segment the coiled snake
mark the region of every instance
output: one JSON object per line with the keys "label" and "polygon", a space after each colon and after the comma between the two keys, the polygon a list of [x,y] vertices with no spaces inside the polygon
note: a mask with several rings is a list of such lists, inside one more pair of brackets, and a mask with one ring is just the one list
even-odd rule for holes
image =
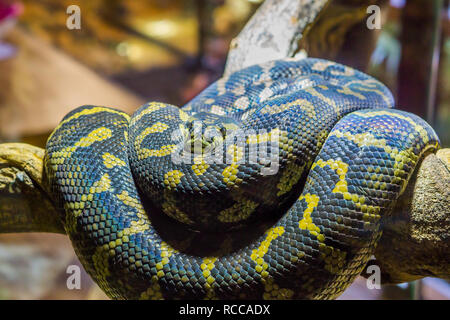
{"label": "coiled snake", "polygon": [[376,80],[356,70],[330,61],[309,58],[300,60],[285,59],[252,66],[220,79],[181,109],[165,103],[147,103],[131,116],[120,111],[104,107],[84,106],[69,113],[49,137],[45,162],[46,172],[56,205],[61,209],[64,226],[85,269],[110,297],[134,299],[187,298],[287,299],[310,298],[334,298],[345,290],[366,265],[382,232],[381,225],[405,187],[415,167],[425,152],[433,152],[439,147],[438,139],[432,128],[417,116],[392,109],[394,102],[390,91]]}

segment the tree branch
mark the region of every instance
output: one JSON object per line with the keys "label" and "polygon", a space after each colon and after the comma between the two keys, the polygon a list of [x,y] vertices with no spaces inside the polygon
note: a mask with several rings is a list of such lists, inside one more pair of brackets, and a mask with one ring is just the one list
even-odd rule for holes
{"label": "tree branch", "polygon": [[398,283],[412,281],[427,276],[450,279],[450,148],[438,150],[437,154],[428,155],[414,174],[405,192],[396,204],[393,215],[385,221],[382,237],[377,247],[375,255],[382,272],[382,283]]}
{"label": "tree branch", "polygon": [[231,43],[224,74],[229,74],[245,67],[267,61],[293,56],[298,48],[298,42],[302,37],[305,30],[310,27],[324,7],[328,4],[329,0],[266,0],[249,21],[240,33]]}
{"label": "tree branch", "polygon": [[64,229],[58,214],[49,197],[44,184],[44,170],[43,161],[45,152],[43,149],[26,144],[18,143],[6,143],[0,145],[0,233],[15,232],[44,232],[65,233]]}

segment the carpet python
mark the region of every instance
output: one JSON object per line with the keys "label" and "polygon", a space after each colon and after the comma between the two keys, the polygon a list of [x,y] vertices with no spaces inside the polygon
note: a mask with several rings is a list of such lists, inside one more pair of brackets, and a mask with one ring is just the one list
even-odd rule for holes
{"label": "carpet python", "polygon": [[439,145],[438,137],[427,123],[415,115],[393,109],[394,101],[391,93],[385,86],[370,76],[346,66],[325,60],[309,58],[300,60],[285,59],[252,66],[221,78],[182,108],[159,102],[146,103],[131,116],[107,107],[83,106],[68,113],[49,138],[46,146],[45,169],[53,200],[61,212],[61,219],[77,254],[88,273],[111,298],[127,299],[332,299],[342,293],[362,271],[372,254],[382,231],[382,224],[406,186],[417,164],[426,152],[436,152]]}

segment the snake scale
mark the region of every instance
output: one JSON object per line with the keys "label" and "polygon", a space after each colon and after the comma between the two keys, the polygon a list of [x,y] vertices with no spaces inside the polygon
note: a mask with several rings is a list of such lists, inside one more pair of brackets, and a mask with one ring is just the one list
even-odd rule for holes
{"label": "snake scale", "polygon": [[67,114],[48,139],[45,160],[46,175],[55,205],[60,209],[62,221],[77,254],[88,273],[111,298],[140,299],[331,299],[342,293],[367,264],[381,235],[383,222],[404,190],[417,164],[425,153],[437,151],[440,143],[433,129],[424,121],[415,115],[393,109],[394,100],[388,89],[375,79],[349,67],[321,59],[278,60],[246,68],[218,80],[182,108],[163,103],[152,102],[144,105],[131,116],[107,107],[83,106]]}

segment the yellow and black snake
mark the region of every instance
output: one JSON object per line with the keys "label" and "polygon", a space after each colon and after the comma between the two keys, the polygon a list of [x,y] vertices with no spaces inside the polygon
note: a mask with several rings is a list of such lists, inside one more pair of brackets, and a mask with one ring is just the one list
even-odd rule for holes
{"label": "yellow and black snake", "polygon": [[403,191],[415,167],[425,152],[434,152],[440,145],[432,128],[417,116],[392,109],[394,102],[390,91],[378,81],[356,70],[330,61],[309,58],[300,60],[285,59],[252,66],[220,79],[181,109],[165,103],[147,103],[131,116],[107,107],[83,106],[69,113],[49,137],[46,150],[45,167],[54,202],[61,211],[61,219],[79,257],[87,271],[110,297],[133,299],[217,298],[260,299],[334,298],[344,291],[362,270],[373,252],[382,231],[382,223]]}

